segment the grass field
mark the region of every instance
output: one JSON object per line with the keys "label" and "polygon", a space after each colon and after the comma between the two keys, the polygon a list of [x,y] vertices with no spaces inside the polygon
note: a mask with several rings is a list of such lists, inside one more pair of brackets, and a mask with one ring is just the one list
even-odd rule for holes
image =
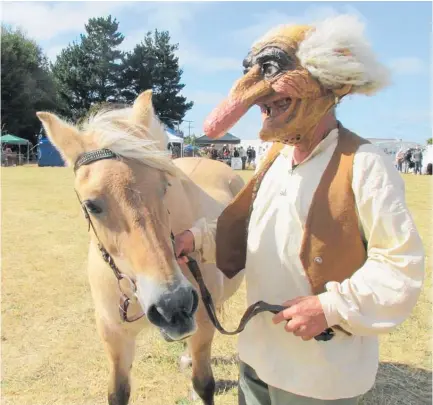
{"label": "grass field", "polygon": [[[107,362],[94,326],[93,307],[86,275],[87,228],[72,188],[73,176],[70,170],[62,168],[14,167],[2,170],[2,405],[91,405],[106,404]],[[432,177],[405,175],[407,200],[425,245],[428,275],[421,298],[410,319],[391,334],[381,337],[381,366],[376,388],[364,398],[364,404],[387,405],[422,405],[431,403],[431,322],[431,266],[432,234],[431,219]],[[178,358],[182,350],[181,344],[167,344],[156,333],[140,336],[133,371],[133,390],[131,404],[161,405],[175,404],[184,405],[191,403],[186,399],[190,387],[189,372],[178,372]],[[214,344],[214,372],[219,385],[216,403],[222,405],[237,404],[237,389],[236,338],[217,334]],[[243,287],[230,302],[224,326],[234,328],[245,308]],[[252,172],[243,172],[244,177],[250,176]]]}

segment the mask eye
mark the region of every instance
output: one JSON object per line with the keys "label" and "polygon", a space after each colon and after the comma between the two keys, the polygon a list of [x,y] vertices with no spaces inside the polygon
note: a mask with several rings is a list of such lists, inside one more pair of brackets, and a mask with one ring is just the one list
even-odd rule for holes
{"label": "mask eye", "polygon": [[87,200],[83,202],[88,212],[94,215],[97,215],[102,213],[102,208],[99,206],[94,202],[90,200]]}
{"label": "mask eye", "polygon": [[268,62],[262,65],[262,74],[267,78],[269,78],[275,76],[280,70],[279,66],[277,64]]}

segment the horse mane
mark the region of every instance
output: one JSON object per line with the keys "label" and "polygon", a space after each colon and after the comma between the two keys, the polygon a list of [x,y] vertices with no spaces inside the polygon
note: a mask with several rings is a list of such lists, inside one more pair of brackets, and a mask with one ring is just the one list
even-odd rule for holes
{"label": "horse mane", "polygon": [[149,127],[136,123],[131,120],[132,108],[106,107],[92,114],[80,124],[82,132],[93,138],[92,139],[99,148],[106,148],[111,150],[118,155],[126,159],[132,159],[146,165],[175,176],[178,170],[171,160],[170,155],[166,148],[168,138],[163,126],[157,116],[154,113]]}

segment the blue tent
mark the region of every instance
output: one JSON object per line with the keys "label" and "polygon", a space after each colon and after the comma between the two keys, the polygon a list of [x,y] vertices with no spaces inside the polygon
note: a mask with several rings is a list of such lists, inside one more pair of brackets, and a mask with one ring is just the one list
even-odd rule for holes
{"label": "blue tent", "polygon": [[186,151],[189,152],[193,151],[197,151],[201,149],[200,148],[196,146],[190,145],[189,144],[184,147],[185,152]]}
{"label": "blue tent", "polygon": [[60,154],[57,150],[47,138],[40,138],[38,145],[38,166],[44,167],[45,166],[53,166],[58,167],[65,166],[65,163],[62,158]]}

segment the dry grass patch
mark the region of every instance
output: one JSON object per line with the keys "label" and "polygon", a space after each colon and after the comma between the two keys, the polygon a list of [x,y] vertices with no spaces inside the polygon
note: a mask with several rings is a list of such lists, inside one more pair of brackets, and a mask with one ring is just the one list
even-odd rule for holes
{"label": "dry grass patch", "polygon": [[[70,170],[61,168],[14,167],[2,169],[2,358],[3,362],[2,403],[10,405],[91,405],[106,404],[107,363],[94,324],[92,302],[85,269],[88,237],[86,225],[72,188],[73,176]],[[381,338],[382,365],[376,389],[365,398],[365,405],[430,404],[430,350],[431,280],[429,271],[423,294],[411,318],[395,332]],[[133,368],[133,393],[130,404],[162,405],[173,404],[188,405],[187,395],[190,385],[189,372],[179,373],[178,358],[183,349],[181,344],[166,344],[156,333],[139,336],[136,359]],[[236,338],[216,334],[214,346],[214,374],[219,383],[216,403],[223,405],[237,404],[237,392],[235,385],[237,377]],[[431,250],[431,177],[405,176],[409,204],[429,254]],[[230,302],[224,324],[228,328],[234,328],[245,308],[245,292],[243,287]],[[241,173],[245,179],[252,175],[252,171]],[[430,254],[426,265],[431,268]]]}

